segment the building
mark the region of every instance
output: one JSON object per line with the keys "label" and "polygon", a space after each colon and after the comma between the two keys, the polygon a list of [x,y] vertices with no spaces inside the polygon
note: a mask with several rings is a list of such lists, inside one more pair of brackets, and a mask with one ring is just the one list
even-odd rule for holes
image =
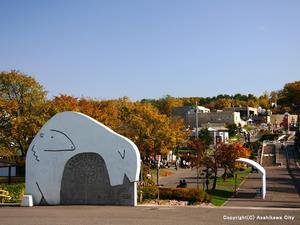
{"label": "building", "polygon": [[[233,124],[244,126],[246,122],[241,120],[239,112],[223,111],[217,111],[219,112],[202,113],[198,113],[198,127],[200,127],[204,125],[204,124],[213,123]],[[195,112],[191,111],[189,111],[187,117],[187,121],[188,127],[193,128],[195,127],[196,123],[196,117]]]}
{"label": "building", "polygon": [[227,128],[221,127],[209,127],[208,130],[213,139],[213,145],[216,145],[222,143],[226,143],[224,144],[228,143],[229,139],[229,133]]}
{"label": "building", "polygon": [[[206,108],[202,106],[197,106],[197,115],[199,132],[202,129],[208,129],[210,135],[213,141],[213,145],[221,143],[228,143],[229,137],[229,133],[227,128],[225,128],[226,124],[234,124],[243,126],[246,122],[241,120],[239,112],[231,111],[221,111],[211,112],[210,109]],[[179,117],[184,119],[186,127],[192,130],[192,136],[196,137],[196,108],[192,106],[187,106],[183,107],[177,107],[173,109],[172,117]]]}
{"label": "building", "polygon": [[181,107],[174,107],[172,111],[172,117],[175,118],[182,118],[184,121],[186,127],[189,127],[188,119],[188,115],[190,111],[195,111],[195,106],[185,106]]}
{"label": "building", "polygon": [[209,113],[210,111],[210,109],[208,108],[206,108],[202,106],[197,106],[198,112],[199,113]]}
{"label": "building", "polygon": [[[207,129],[211,137],[211,140],[213,140],[213,143],[211,144],[216,145],[222,143],[228,143],[229,141],[229,133],[228,128],[225,128],[225,124],[212,124],[208,123],[199,128],[199,130],[203,129]],[[196,136],[196,129],[193,129],[192,132],[192,136]]]}
{"label": "building", "polygon": [[[233,124],[244,126],[247,123],[240,118],[240,112],[237,112],[233,110],[221,111],[221,110],[213,112],[209,111],[211,110],[202,106],[198,106],[198,127],[200,127],[206,124],[211,123]],[[173,110],[172,116],[174,117],[178,117],[183,118],[185,123],[186,127],[192,129],[196,127],[196,111],[194,106],[185,106],[183,107],[175,107]]]}
{"label": "building", "polygon": [[[282,122],[283,122],[284,118],[284,114],[274,114],[270,116],[270,123],[275,125],[276,123],[279,127]],[[297,122],[297,115],[293,115],[289,114],[288,117],[288,122],[289,124],[293,124]]]}
{"label": "building", "polygon": [[258,111],[257,108],[250,107],[246,106],[248,107],[228,107],[223,109],[223,111],[237,112],[241,113],[240,114],[241,119],[246,121],[247,120],[250,118],[252,118],[257,115],[258,115]]}

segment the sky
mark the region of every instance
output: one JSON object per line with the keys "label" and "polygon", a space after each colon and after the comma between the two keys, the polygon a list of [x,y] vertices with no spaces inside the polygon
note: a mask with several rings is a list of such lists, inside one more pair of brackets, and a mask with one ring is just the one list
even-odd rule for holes
{"label": "sky", "polygon": [[0,71],[18,70],[35,78],[49,93],[49,99],[62,93],[79,97],[90,97],[100,99],[108,99],[126,96],[133,100],[139,100],[145,98],[159,98],[168,94],[175,97],[190,97],[194,96],[205,97],[221,94],[251,93],[257,95],[283,88],[284,84],[300,79],[300,0],[244,0],[206,0],[88,0],[0,0]]}

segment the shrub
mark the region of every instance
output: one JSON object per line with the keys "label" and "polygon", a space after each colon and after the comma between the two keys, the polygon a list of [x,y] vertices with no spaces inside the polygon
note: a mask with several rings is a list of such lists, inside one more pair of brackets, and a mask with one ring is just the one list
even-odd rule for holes
{"label": "shrub", "polygon": [[243,146],[250,149],[254,152],[257,153],[259,149],[259,147],[260,149],[262,145],[260,141],[256,141],[254,142],[248,142],[244,143],[244,144]]}
{"label": "shrub", "polygon": [[20,183],[16,184],[9,184],[11,185],[5,184],[0,184],[0,188],[1,190],[5,190],[9,192],[9,196],[12,198],[9,200],[7,198],[6,202],[17,203],[15,202],[20,202],[25,192],[25,184],[23,183]]}
{"label": "shrub", "polygon": [[[206,203],[211,201],[211,196],[205,192],[205,191],[194,188],[159,188],[159,195],[160,199],[169,200],[188,201],[189,204],[192,204],[196,202],[206,202]],[[158,187],[154,186],[150,186],[148,187],[144,187],[140,189],[143,191],[143,199],[156,199],[158,195]]]}
{"label": "shrub", "polygon": [[167,198],[168,199],[172,199],[180,201],[188,201],[190,205],[196,202],[207,202],[208,196],[208,194],[204,191],[194,188],[162,188],[161,187],[160,192],[161,199],[165,199],[165,193],[168,193],[167,197],[168,195],[169,197],[171,192],[172,193],[171,197]]}
{"label": "shrub", "polygon": [[141,190],[143,195],[143,199],[156,199],[158,194],[158,187],[153,185],[154,186],[150,186],[142,187]]}
{"label": "shrub", "polygon": [[264,142],[262,141],[268,140],[272,141],[277,139],[279,136],[279,134],[263,134],[259,140],[259,141]]}
{"label": "shrub", "polygon": [[143,178],[144,184],[149,185],[154,185],[154,181],[146,175],[151,174],[151,171],[150,166],[144,164],[142,168],[143,168],[142,174]]}

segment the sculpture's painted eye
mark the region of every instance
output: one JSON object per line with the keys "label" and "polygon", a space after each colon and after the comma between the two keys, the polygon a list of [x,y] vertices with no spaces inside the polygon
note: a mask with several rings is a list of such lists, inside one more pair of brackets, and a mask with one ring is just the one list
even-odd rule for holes
{"label": "sculpture's painted eye", "polygon": [[44,133],[40,133],[39,137],[40,136],[42,139],[44,137]]}

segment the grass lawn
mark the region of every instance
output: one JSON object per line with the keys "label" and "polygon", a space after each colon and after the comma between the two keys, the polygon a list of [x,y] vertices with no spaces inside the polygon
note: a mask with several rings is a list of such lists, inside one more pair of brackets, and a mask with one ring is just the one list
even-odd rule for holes
{"label": "grass lawn", "polygon": [[[227,178],[225,182],[222,177],[218,177],[217,180],[217,186],[216,190],[209,190],[208,192],[211,196],[212,194],[212,204],[216,206],[220,206],[224,204],[227,200],[229,198],[234,194],[235,179],[234,177],[228,178]],[[240,171],[236,171],[237,177],[237,187],[244,181],[246,176],[250,173],[251,169],[247,169]],[[210,180],[211,185],[213,181],[214,180]]]}
{"label": "grass lawn", "polygon": [[230,138],[230,142],[236,142],[240,140],[240,139],[244,137],[243,135],[236,135]]}
{"label": "grass lawn", "polygon": [[212,197],[212,201],[211,203],[216,206],[222,206],[227,199],[233,195],[234,191],[232,190],[224,190],[216,189],[214,190],[208,190],[208,192]]}

